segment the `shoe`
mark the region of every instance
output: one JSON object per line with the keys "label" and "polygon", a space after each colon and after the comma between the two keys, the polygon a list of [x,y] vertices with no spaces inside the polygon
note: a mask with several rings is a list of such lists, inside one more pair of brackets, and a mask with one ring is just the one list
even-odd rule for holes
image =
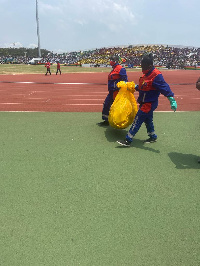
{"label": "shoe", "polygon": [[104,120],[104,121],[97,123],[97,125],[102,126],[109,126],[109,122]]}
{"label": "shoe", "polygon": [[153,143],[157,141],[157,138],[151,138],[150,136],[150,138],[144,141],[144,143]]}
{"label": "shoe", "polygon": [[128,142],[127,140],[119,140],[116,142],[122,146],[129,147],[130,147],[131,143],[132,142]]}

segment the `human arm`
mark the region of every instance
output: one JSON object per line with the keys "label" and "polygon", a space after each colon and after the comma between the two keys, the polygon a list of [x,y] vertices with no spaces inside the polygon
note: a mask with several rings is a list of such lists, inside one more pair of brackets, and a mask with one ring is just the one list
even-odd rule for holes
{"label": "human arm", "polygon": [[166,83],[162,75],[163,74],[158,74],[160,75],[157,75],[152,84],[152,86],[158,90],[158,91],[166,97],[167,97],[170,102],[171,108],[174,111],[176,111],[177,107],[177,104],[175,99],[174,98],[174,93],[172,92],[168,83]]}
{"label": "human arm", "polygon": [[200,90],[200,76],[196,83],[196,87],[199,91]]}
{"label": "human arm", "polygon": [[139,87],[139,85],[135,85],[135,90],[138,91]]}
{"label": "human arm", "polygon": [[177,108],[177,104],[176,100],[172,97],[168,97],[169,102],[170,100],[171,109],[175,112]]}
{"label": "human arm", "polygon": [[125,68],[121,68],[120,72],[119,73],[121,80],[122,80],[126,82],[128,81],[126,70]]}

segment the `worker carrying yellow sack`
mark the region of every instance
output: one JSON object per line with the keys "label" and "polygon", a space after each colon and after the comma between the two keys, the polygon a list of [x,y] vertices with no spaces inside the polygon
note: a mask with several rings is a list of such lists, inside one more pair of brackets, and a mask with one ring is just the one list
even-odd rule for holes
{"label": "worker carrying yellow sack", "polygon": [[108,120],[110,125],[115,128],[122,129],[123,129],[127,127],[132,124],[138,110],[137,105],[135,98],[133,94],[135,90],[135,83],[133,82],[127,82],[121,81],[117,83],[117,87],[120,89],[110,109],[109,114]]}

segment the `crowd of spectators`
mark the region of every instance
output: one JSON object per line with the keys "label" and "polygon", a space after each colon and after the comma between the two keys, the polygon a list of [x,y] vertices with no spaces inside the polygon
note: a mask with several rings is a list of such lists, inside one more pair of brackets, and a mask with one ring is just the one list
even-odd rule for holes
{"label": "crowd of spectators", "polygon": [[26,64],[27,62],[28,61],[32,59],[32,58],[27,57],[23,56],[14,56],[10,55],[6,56],[2,55],[1,57],[0,55],[0,63],[2,64],[6,64],[10,63],[15,64]]}
{"label": "crowd of spectators", "polygon": [[[142,56],[146,53],[152,53],[154,57],[154,64],[157,66],[163,66],[169,68],[176,69],[183,68],[186,66],[191,66],[195,67],[200,66],[200,48],[188,47],[184,47],[157,45],[141,45],[135,46],[131,45],[126,47],[115,47],[95,49],[86,51],[81,51],[58,54],[50,52],[42,58],[42,63],[46,63],[47,59],[52,63],[56,63],[58,60],[61,64],[70,65],[88,65],[99,66],[103,65],[105,66],[109,65],[109,59],[111,55],[119,55],[123,63],[130,67],[132,67],[140,65],[140,61]],[[13,58],[9,56],[0,56],[0,63],[27,63],[33,58],[21,55]]]}
{"label": "crowd of spectators", "polygon": [[186,66],[196,66],[200,65],[200,48],[192,48],[186,47],[182,48],[178,47],[174,47],[159,45],[141,45],[139,46],[120,47],[108,48],[96,49],[94,50],[76,54],[77,60],[80,64],[108,64],[110,56],[114,54],[118,54],[121,58],[123,62],[131,67],[140,65],[141,57],[146,53],[153,53],[154,59],[154,64],[158,66],[164,66],[168,68],[183,68]]}

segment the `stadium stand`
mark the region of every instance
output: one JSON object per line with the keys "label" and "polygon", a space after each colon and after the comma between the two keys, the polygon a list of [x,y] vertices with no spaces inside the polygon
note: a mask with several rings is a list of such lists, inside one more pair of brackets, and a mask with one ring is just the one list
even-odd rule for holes
{"label": "stadium stand", "polygon": [[[113,47],[96,49],[84,51],[78,51],[58,54],[45,50],[45,54],[43,57],[42,63],[46,63],[47,57],[51,63],[56,63],[58,60],[61,64],[70,65],[78,65],[83,66],[85,65],[97,67],[100,66],[105,66],[109,65],[109,60],[110,56],[116,54],[120,56],[122,61],[126,66],[131,68],[136,67],[140,64],[141,56],[147,53],[153,53],[154,57],[154,64],[157,66],[169,68],[173,69],[194,68],[200,68],[200,48],[190,47],[183,47],[163,45],[128,45],[130,46],[118,47]],[[2,47],[0,50],[0,63],[14,63],[21,64],[28,63],[32,59],[27,52],[27,56],[21,55],[5,55]]]}

